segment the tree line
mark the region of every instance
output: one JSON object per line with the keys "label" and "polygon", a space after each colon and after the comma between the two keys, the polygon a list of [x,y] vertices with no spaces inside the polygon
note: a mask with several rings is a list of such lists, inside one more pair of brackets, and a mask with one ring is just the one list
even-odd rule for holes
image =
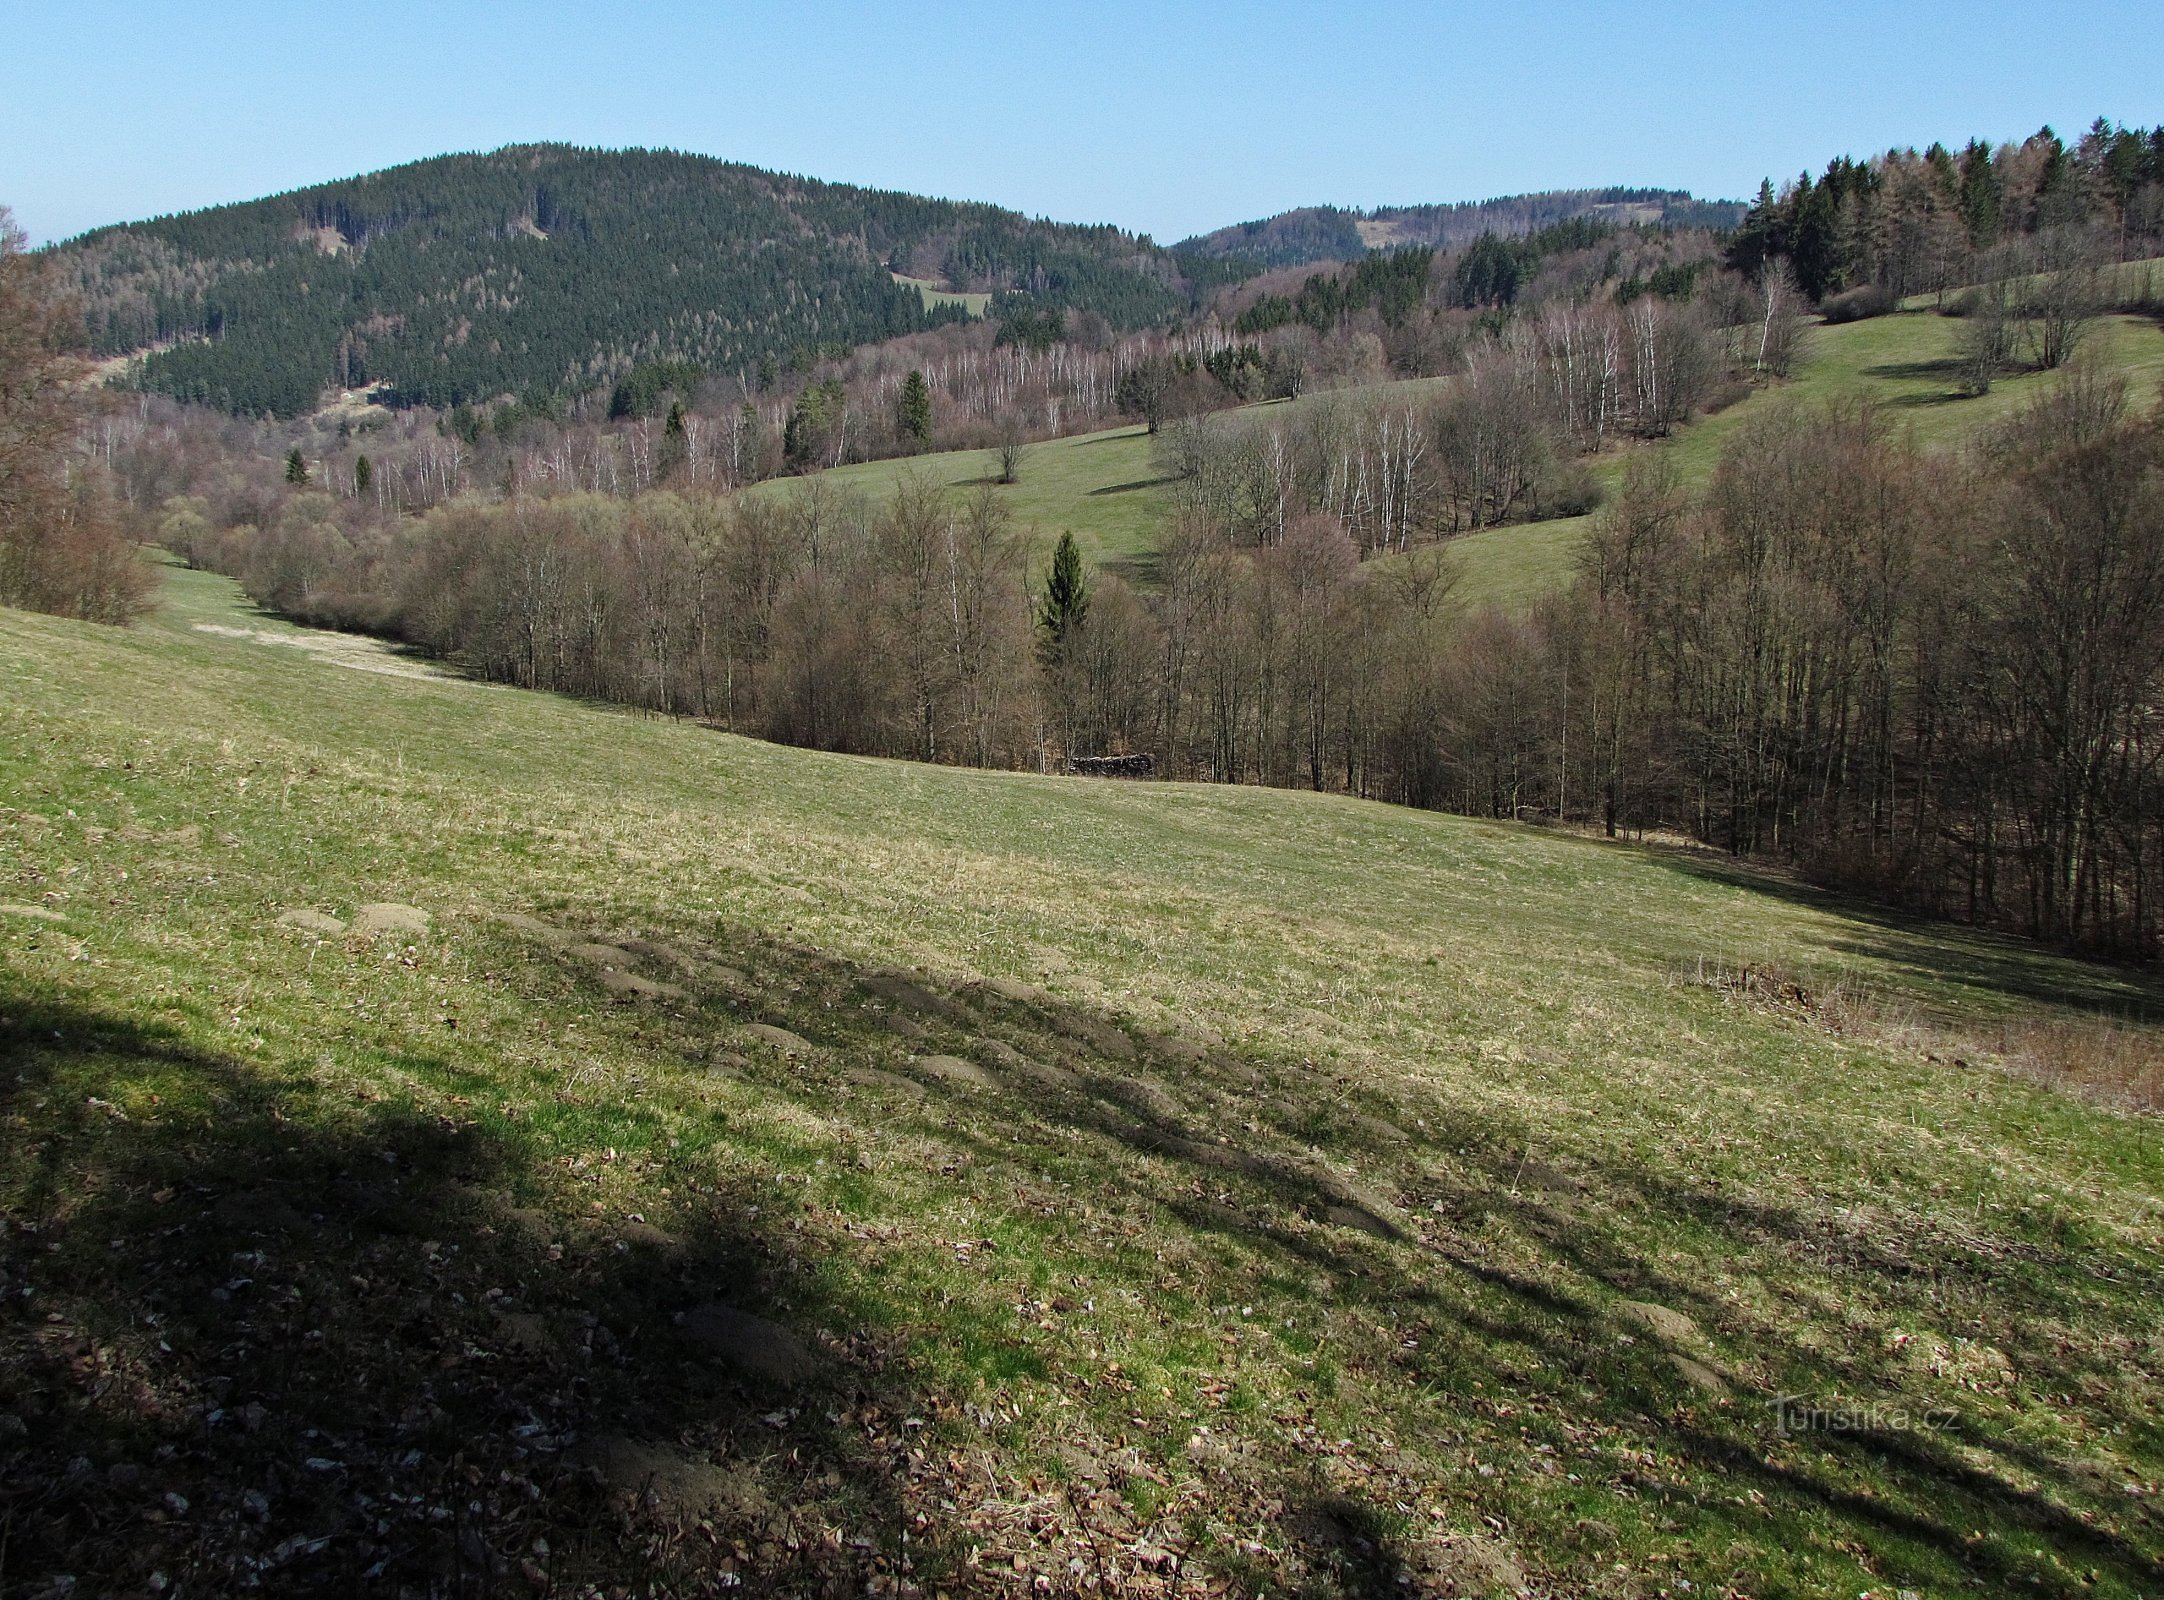
{"label": "tree line", "polygon": [[6,207],[0,207],[0,604],[107,622],[123,622],[144,608],[152,583],[102,476],[85,470],[75,446],[94,398],[87,393],[81,321],[55,284],[50,262],[29,252],[25,236]]}

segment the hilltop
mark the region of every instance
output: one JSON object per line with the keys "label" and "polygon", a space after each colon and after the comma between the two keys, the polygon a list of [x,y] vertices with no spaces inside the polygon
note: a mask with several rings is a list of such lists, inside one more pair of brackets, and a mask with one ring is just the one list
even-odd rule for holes
{"label": "hilltop", "polygon": [[1517,238],[1578,217],[1611,224],[1720,229],[1734,228],[1745,213],[1742,203],[1700,200],[1683,190],[1621,187],[1546,191],[1473,202],[1378,207],[1370,210],[1324,206],[1298,208],[1192,237],[1173,247],[1183,256],[1250,260],[1271,268],[1359,260],[1373,252],[1413,246],[1447,249],[1471,243],[1485,233]]}
{"label": "hilltop", "polygon": [[690,368],[747,375],[970,315],[993,293],[1018,292],[1043,305],[1093,311],[1119,329],[1154,324],[1185,308],[1188,296],[1176,262],[1148,241],[1113,228],[1052,224],[995,207],[826,183],[680,152],[531,145],[424,161],[250,202],[97,230],[57,248],[82,297],[98,355],[145,354],[138,380],[151,389],[245,413],[304,414],[327,392],[379,385],[386,402],[437,406],[604,385],[638,366]]}
{"label": "hilltop", "polygon": [[267,1572],[290,1595],[494,1574],[535,1591],[862,1591],[1361,1595],[1957,1592],[2131,1595],[2154,1587],[2163,1169],[2150,1125],[2112,1108],[2158,1047],[2156,981],[1886,914],[1701,856],[1295,792],[1054,779],[821,755],[439,675],[370,643],[294,630],[242,606],[225,580],[175,571],[161,615],[131,632],[1,611],[0,1031],[6,1050],[0,1474],[39,1505],[10,1538],[9,1573],[123,1593],[151,1578],[214,1592]]}

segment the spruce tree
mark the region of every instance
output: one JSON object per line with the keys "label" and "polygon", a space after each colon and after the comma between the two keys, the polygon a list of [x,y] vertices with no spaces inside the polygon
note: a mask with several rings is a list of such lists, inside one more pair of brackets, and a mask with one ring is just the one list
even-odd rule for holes
{"label": "spruce tree", "polygon": [[308,481],[308,467],[299,446],[296,446],[289,450],[286,460],[284,478],[289,485],[304,486]]}
{"label": "spruce tree", "polygon": [[897,428],[902,438],[918,446],[929,444],[932,431],[932,405],[929,389],[921,370],[912,370],[904,381],[897,404]]}
{"label": "spruce tree", "polygon": [[357,457],[354,466],[354,488],[357,496],[366,496],[372,487],[373,469],[370,459],[364,454]]}
{"label": "spruce tree", "polygon": [[1073,631],[1084,621],[1088,610],[1088,596],[1079,550],[1071,531],[1063,531],[1056,547],[1039,614],[1039,620],[1045,634],[1045,656],[1054,663],[1062,659]]}

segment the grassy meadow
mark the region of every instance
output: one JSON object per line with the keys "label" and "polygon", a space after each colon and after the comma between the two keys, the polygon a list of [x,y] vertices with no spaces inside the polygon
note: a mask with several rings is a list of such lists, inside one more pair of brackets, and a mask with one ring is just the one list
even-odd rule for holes
{"label": "grassy meadow", "polygon": [[12,1495],[0,1593],[84,1593],[1484,1595],[2155,1595],[2163,1588],[2164,1148],[2121,1095],[2153,1096],[2164,987],[1996,938],[1898,919],[1706,857],[1284,791],[1045,778],[824,756],[439,675],[366,642],[304,633],[251,613],[222,578],[171,570],[162,612],[129,632],[0,611],[0,1341],[0,1478]]}
{"label": "grassy meadow", "polygon": [[[1688,484],[1706,480],[1736,429],[1774,405],[1870,402],[1928,448],[1950,448],[2011,415],[2054,380],[2050,374],[2026,373],[2002,378],[1985,397],[1959,395],[1954,358],[1959,322],[1920,307],[1897,314],[1839,326],[1815,325],[1805,333],[1794,377],[1756,389],[1742,401],[1683,429],[1670,440],[1612,451],[1592,463],[1596,474],[1612,486],[1632,453],[1649,449],[1667,452]],[[1167,507],[1146,430],[1133,426],[1033,445],[1018,485],[998,489],[1024,527],[1034,529],[1047,547],[1061,529],[1073,531],[1086,560],[1147,584]],[[1462,601],[1520,611],[1570,580],[1591,520],[1581,517],[1497,528],[1460,537],[1449,545]],[[2164,327],[2148,318],[2101,318],[2083,355],[2126,377],[2133,404],[2146,409],[2164,396]],[[997,467],[991,451],[964,451],[848,466],[826,474],[830,482],[876,496],[887,492],[902,473],[913,472],[963,491],[996,479]],[[1354,394],[1428,386],[1434,380],[1414,380]],[[760,492],[793,493],[794,480],[782,480]]]}

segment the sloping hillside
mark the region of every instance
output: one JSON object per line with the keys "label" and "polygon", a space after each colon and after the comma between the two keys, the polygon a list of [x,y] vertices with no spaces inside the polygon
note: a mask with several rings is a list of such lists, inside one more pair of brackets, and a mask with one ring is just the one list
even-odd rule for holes
{"label": "sloping hillside", "polygon": [[2156,1308],[2164,1286],[2164,1165],[2152,1126],[2050,1083],[2155,1090],[2156,1026],[2164,992],[2013,943],[1896,920],[1704,859],[1291,792],[1050,779],[819,756],[451,679],[247,614],[221,580],[181,572],[159,620],[129,634],[0,612],[0,1042],[1,1493],[15,1506],[6,1571],[27,1592],[423,1591],[1235,1595],[2152,1593],[2164,1545]]}
{"label": "sloping hillside", "polygon": [[1091,308],[1122,328],[1154,323],[1186,303],[1170,256],[1120,230],[1038,222],[1001,209],[813,181],[692,155],[537,145],[435,159],[238,205],[99,230],[60,248],[84,295],[96,350],[106,356],[149,350],[140,379],[152,389],[245,412],[290,415],[312,409],[325,391],[382,383],[391,401],[445,405],[509,394],[585,389],[640,364],[681,363],[730,374],[912,331],[967,307],[926,296],[912,277],[951,292],[1023,291],[1052,305]]}
{"label": "sloping hillside", "polygon": [[[1591,463],[1598,476],[1615,482],[1634,449],[1667,452],[1688,484],[1704,482],[1736,427],[1765,409],[1782,404],[1870,403],[1933,447],[1952,447],[2009,416],[2055,381],[2051,374],[2025,373],[2004,377],[1982,398],[1961,395],[1953,359],[1960,322],[1920,310],[1839,326],[1817,325],[1805,335],[1793,378],[1761,388],[1739,403],[1680,430],[1672,439],[1609,452]],[[1146,581],[1166,511],[1165,482],[1144,429],[1134,427],[1046,442],[1031,449],[1018,485],[1000,489],[1021,522],[1052,534],[1073,530],[1087,558]],[[1500,527],[1456,538],[1448,545],[1461,601],[1522,611],[1571,579],[1591,518],[1574,517]],[[2086,348],[2085,358],[2124,378],[2139,409],[2164,400],[2164,330],[2150,317],[2101,318]],[[934,483],[959,487],[990,481],[997,468],[991,451],[943,453],[846,467],[824,475],[829,483],[878,495],[904,473],[920,473]],[[1411,381],[1334,394],[1336,404],[1416,394],[1442,380]],[[798,480],[780,480],[755,491],[771,495],[799,492]]]}

